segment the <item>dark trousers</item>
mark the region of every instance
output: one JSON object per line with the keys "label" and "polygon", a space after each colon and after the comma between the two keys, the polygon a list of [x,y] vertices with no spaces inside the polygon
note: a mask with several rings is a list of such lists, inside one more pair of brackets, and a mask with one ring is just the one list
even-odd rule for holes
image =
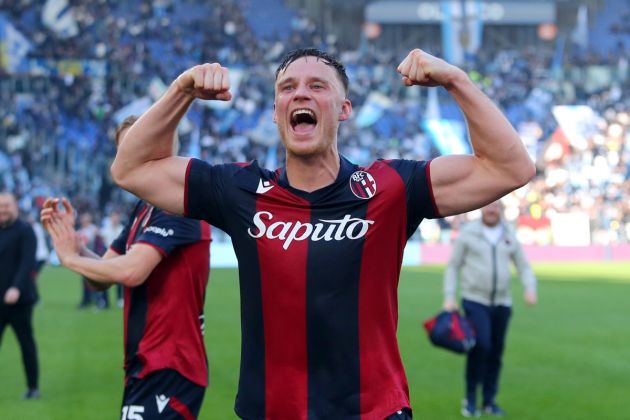
{"label": "dark trousers", "polygon": [[472,351],[468,353],[466,364],[466,397],[469,401],[476,402],[476,391],[479,385],[482,385],[483,397],[483,406],[494,403],[498,390],[499,377],[502,364],[502,358],[509,321],[512,311],[511,307],[505,306],[487,306],[464,299],[462,305],[466,316],[474,326],[476,333],[476,344]]}
{"label": "dark trousers", "polygon": [[36,261],[35,272],[36,277],[40,272],[44,266],[46,264],[47,260],[38,260]]}
{"label": "dark trousers", "polygon": [[99,309],[109,308],[109,298],[107,290],[103,291],[99,291],[90,286],[86,278],[82,277],[82,297],[79,306],[81,308],[86,308],[94,303]]}
{"label": "dark trousers", "polygon": [[34,305],[6,305],[0,304],[0,344],[6,326],[10,325],[13,329],[18,340],[22,354],[22,359],[27,381],[27,385],[29,389],[38,389],[38,382],[39,370],[36,343],[35,343],[32,324],[32,318]]}

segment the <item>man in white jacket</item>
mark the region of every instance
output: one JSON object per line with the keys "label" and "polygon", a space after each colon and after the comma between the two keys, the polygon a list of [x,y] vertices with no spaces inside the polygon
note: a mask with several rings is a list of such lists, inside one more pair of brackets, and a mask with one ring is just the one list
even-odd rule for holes
{"label": "man in white jacket", "polygon": [[479,416],[476,403],[477,388],[481,385],[483,398],[482,405],[484,414],[499,416],[506,414],[496,403],[496,398],[505,340],[511,312],[512,302],[510,288],[511,275],[510,260],[514,263],[525,290],[524,297],[526,304],[533,305],[537,302],[536,278],[514,233],[502,219],[503,207],[499,200],[481,208],[482,218],[464,226],[454,242],[453,251],[444,275],[444,309],[451,311],[457,309],[456,292],[458,281],[461,277],[461,288],[462,304],[466,317],[473,323],[477,336],[477,344],[467,357],[466,370],[466,395],[462,405],[462,415],[466,417]]}

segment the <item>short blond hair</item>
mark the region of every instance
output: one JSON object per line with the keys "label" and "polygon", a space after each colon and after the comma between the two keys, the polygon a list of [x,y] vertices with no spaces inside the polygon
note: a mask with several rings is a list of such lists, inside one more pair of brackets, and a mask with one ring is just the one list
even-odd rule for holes
{"label": "short blond hair", "polygon": [[116,127],[115,135],[114,139],[116,147],[118,147],[121,139],[120,138],[121,133],[125,130],[131,127],[139,118],[140,117],[133,115],[131,115],[127,117]]}

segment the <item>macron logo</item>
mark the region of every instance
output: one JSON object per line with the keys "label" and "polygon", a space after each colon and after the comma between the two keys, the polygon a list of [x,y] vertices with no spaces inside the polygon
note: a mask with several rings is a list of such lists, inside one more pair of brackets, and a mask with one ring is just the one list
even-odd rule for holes
{"label": "macron logo", "polygon": [[156,401],[158,409],[158,413],[159,411],[160,415],[168,403],[170,399],[166,397],[166,396],[162,394],[163,395],[156,395]]}
{"label": "macron logo", "polygon": [[260,178],[259,183],[256,192],[256,193],[260,194],[264,194],[270,190],[274,187],[269,181],[264,181]]}

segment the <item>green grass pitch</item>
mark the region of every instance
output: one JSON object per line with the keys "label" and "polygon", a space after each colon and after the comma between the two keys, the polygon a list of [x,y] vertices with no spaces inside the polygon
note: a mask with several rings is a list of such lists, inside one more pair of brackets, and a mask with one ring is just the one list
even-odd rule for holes
{"label": "green grass pitch", "polygon": [[[499,401],[512,419],[629,419],[627,402],[630,395],[630,263],[539,264],[534,267],[539,279],[539,305],[528,309],[522,302],[520,284],[514,283],[514,311],[505,356]],[[35,312],[35,327],[40,356],[42,399],[35,401],[20,401],[25,384],[17,343],[11,330],[6,330],[0,351],[0,418],[5,419],[119,419],[123,382],[122,359],[122,310],[115,308],[101,312],[76,310],[80,292],[78,276],[62,268],[47,267],[38,280],[42,299]],[[399,290],[399,341],[409,381],[414,417],[420,419],[459,419],[459,402],[463,394],[463,357],[431,347],[420,324],[441,308],[441,265],[403,269]],[[203,404],[200,419],[232,419],[240,353],[240,329],[237,270],[215,269],[211,274],[206,307],[206,341],[210,366],[210,385]]]}

